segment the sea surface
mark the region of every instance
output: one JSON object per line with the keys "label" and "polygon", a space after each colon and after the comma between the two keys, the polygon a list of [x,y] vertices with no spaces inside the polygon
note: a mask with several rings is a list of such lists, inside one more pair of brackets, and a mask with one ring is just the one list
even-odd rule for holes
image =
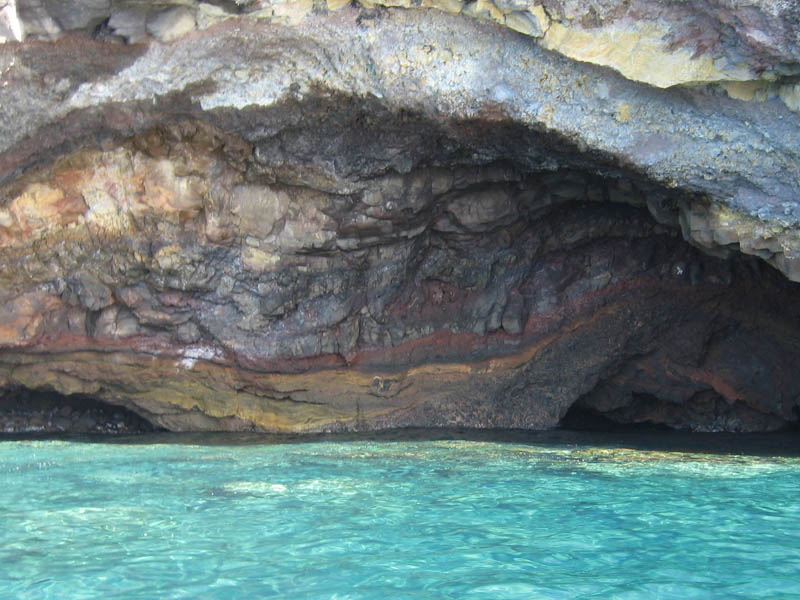
{"label": "sea surface", "polygon": [[0,444],[0,599],[223,599],[248,598],[337,599],[393,599],[676,598],[800,598],[800,436],[764,437],[504,433],[407,431],[369,436],[288,438],[247,435],[152,435],[115,438],[4,439]]}

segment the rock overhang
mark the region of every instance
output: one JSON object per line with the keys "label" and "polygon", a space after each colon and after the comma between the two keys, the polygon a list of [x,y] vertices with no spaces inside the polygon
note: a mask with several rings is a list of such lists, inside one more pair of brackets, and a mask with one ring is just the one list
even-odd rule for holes
{"label": "rock overhang", "polygon": [[[796,190],[798,186],[796,114],[779,102],[748,104],[699,89],[657,90],[599,67],[567,60],[506,29],[429,11],[343,9],[332,15],[310,15],[291,25],[232,19],[163,44],[123,46],[67,36],[53,42],[5,46],[2,154],[5,314],[3,383],[93,395],[134,408],[166,428],[311,430],[425,424],[552,428],[579,396],[585,406],[626,413],[607,399],[655,397],[643,414],[663,413],[663,401],[720,417],[702,426],[725,429],[775,428],[793,420],[796,395],[784,364],[796,355],[794,311],[777,305],[775,294],[794,297],[795,289],[745,260],[718,261],[681,246],[678,235],[716,255],[754,254],[797,280]],[[762,331],[769,343],[726,357],[718,348]],[[75,57],[70,75],[63,76],[65,48]],[[767,370],[768,378],[748,383],[745,374]],[[688,342],[668,332],[681,322]],[[749,315],[733,305],[746,293]]]}
{"label": "rock overhang", "polygon": [[[428,117],[432,122],[499,119],[560,137],[584,152],[595,153],[665,185],[707,197],[714,204],[733,212],[749,225],[735,228],[743,250],[774,248],[772,263],[793,278],[797,277],[796,199],[800,185],[797,150],[800,145],[796,114],[778,103],[755,105],[686,89],[663,92],[591,65],[565,60],[513,32],[435,11],[390,10],[365,21],[356,9],[343,9],[332,16],[310,16],[295,26],[268,25],[252,20],[228,21],[169,43],[107,53],[108,43],[61,41],[37,50],[6,43],[4,101],[6,114],[1,161],[3,179],[20,174],[28,165],[98,137],[127,136],[187,113],[241,134],[250,143],[287,127],[285,104],[313,102],[321,95],[359,98],[390,111],[410,111]],[[71,79],[50,72],[61,45],[87,67]],[[712,247],[718,243],[688,227],[685,233],[696,242]],[[756,221],[769,222],[769,241],[763,244],[756,236],[766,234]],[[47,82],[57,81],[54,92],[39,93]],[[715,213],[704,221],[722,222]],[[80,82],[82,72],[93,79]]]}

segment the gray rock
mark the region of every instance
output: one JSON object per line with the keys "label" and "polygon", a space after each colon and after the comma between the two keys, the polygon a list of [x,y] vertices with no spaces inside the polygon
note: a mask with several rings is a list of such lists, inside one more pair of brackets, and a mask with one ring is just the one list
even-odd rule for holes
{"label": "gray rock", "polygon": [[502,327],[508,333],[514,335],[520,334],[523,330],[525,322],[524,305],[524,299],[521,294],[517,292],[512,292],[502,314]]}
{"label": "gray rock", "polygon": [[183,36],[193,30],[196,25],[195,18],[191,10],[183,6],[179,6],[152,13],[148,15],[146,23],[146,32],[162,42],[171,42]]}
{"label": "gray rock", "polygon": [[93,276],[87,273],[79,273],[70,279],[67,285],[67,289],[62,295],[65,301],[72,304],[77,304],[91,311],[97,311],[109,306],[113,301],[111,289],[99,281]]}
{"label": "gray rock", "polygon": [[18,27],[23,39],[55,39],[60,35],[61,29],[53,18],[48,12],[44,0],[18,0],[17,5]]}
{"label": "gray rock", "polygon": [[95,322],[93,333],[94,337],[101,338],[119,339],[133,335],[139,331],[139,323],[134,314],[127,308],[121,308],[115,304],[107,307],[101,311]]}
{"label": "gray rock", "polygon": [[22,26],[17,14],[16,4],[16,0],[0,0],[0,44],[9,41],[21,41],[23,38],[23,33]]}
{"label": "gray rock", "polygon": [[61,0],[44,0],[44,5],[48,13],[58,24],[62,30],[87,29],[92,29],[109,17],[111,10],[111,0],[79,0],[68,2]]}
{"label": "gray rock", "polygon": [[143,6],[135,6],[116,11],[110,16],[107,25],[112,33],[125,39],[130,43],[138,43],[147,40],[146,26],[147,18],[147,9]]}
{"label": "gray rock", "polygon": [[177,330],[177,336],[178,340],[184,343],[192,343],[197,341],[201,338],[201,333],[198,327],[193,322],[188,322],[180,325]]}

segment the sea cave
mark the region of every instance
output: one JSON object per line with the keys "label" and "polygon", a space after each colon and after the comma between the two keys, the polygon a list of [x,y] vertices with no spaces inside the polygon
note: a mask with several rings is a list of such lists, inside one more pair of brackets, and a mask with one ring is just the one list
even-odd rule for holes
{"label": "sea cave", "polygon": [[798,0],[0,0],[0,598],[48,600],[258,599],[439,600],[800,598],[800,435],[800,27]]}
{"label": "sea cave", "polygon": [[[800,405],[800,283],[799,141],[793,47],[735,36],[720,22],[723,6],[674,7],[675,14],[635,13],[668,29],[653,54],[635,55],[634,68],[611,50],[593,59],[558,28],[598,40],[633,17],[618,12],[571,18],[568,2],[483,10],[470,2],[454,12],[437,2],[415,6],[284,4],[229,2],[167,4],[77,1],[70,3],[10,2],[3,11],[7,41],[0,46],[0,415],[5,431],[69,431],[73,421],[54,416],[77,398],[129,416],[131,425],[174,431],[345,432],[411,427],[534,429],[646,426],[702,432],[763,432],[795,429]],[[702,12],[720,39],[714,45],[675,33]]]}

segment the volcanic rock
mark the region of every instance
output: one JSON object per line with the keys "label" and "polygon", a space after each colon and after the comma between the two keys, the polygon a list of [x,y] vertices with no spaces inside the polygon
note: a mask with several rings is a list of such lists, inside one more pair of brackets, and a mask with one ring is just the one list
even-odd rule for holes
{"label": "volcanic rock", "polygon": [[77,395],[129,409],[158,427],[179,430],[333,431],[406,426],[549,428],[595,414],[619,423],[657,423],[680,429],[748,431],[786,428],[797,421],[800,384],[792,371],[800,356],[800,115],[800,23],[795,3],[755,0],[746,6],[715,0],[703,3],[538,1],[308,2],[176,2],[5,0],[0,9],[0,172],[0,388]]}

